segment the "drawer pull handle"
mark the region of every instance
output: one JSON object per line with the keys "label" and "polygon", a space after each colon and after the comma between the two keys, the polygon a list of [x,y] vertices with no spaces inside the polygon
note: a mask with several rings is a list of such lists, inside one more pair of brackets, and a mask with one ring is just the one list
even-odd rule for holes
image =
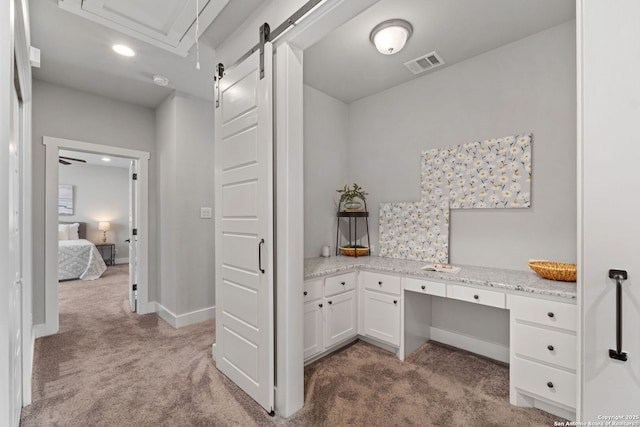
{"label": "drawer pull handle", "polygon": [[474,297],[474,299],[478,300],[479,299],[479,295],[476,294],[472,297]]}
{"label": "drawer pull handle", "polygon": [[381,286],[383,283],[384,282],[380,281],[377,283]]}
{"label": "drawer pull handle", "polygon": [[553,312],[548,312],[547,314],[549,318],[554,318],[554,316],[555,316]]}
{"label": "drawer pull handle", "polygon": [[397,305],[397,300],[395,300],[393,301],[394,305]]}
{"label": "drawer pull handle", "polygon": [[425,290],[426,288],[425,284],[424,286],[423,284],[421,287],[422,290]]}
{"label": "drawer pull handle", "polygon": [[552,389],[553,387],[554,389],[554,384],[550,381],[548,382],[547,383],[548,388]]}
{"label": "drawer pull handle", "polygon": [[304,291],[303,294],[305,296],[307,296],[308,292],[306,291]]}
{"label": "drawer pull handle", "polygon": [[343,281],[342,283],[341,281],[341,285],[343,285],[343,286],[347,283]]}
{"label": "drawer pull handle", "polygon": [[547,348],[549,351],[554,351],[554,346],[552,345],[548,345]]}
{"label": "drawer pull handle", "polygon": [[322,308],[323,306],[322,302],[321,304],[320,302],[319,307]]}
{"label": "drawer pull handle", "polygon": [[328,304],[331,305],[332,305],[332,301],[328,301]]}

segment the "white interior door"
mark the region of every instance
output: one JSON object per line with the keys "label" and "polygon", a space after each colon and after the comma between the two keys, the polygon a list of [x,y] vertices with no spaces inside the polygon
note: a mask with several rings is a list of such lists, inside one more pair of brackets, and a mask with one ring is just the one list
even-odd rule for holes
{"label": "white interior door", "polygon": [[218,369],[238,385],[269,412],[273,412],[274,398],[274,336],[273,281],[273,167],[272,45],[266,42],[264,53],[264,77],[260,76],[260,52],[256,52],[219,80],[218,106],[216,110],[215,152],[216,284],[216,362]]}
{"label": "white interior door", "polygon": [[[580,315],[581,367],[579,415],[580,421],[610,421],[609,416],[620,425],[640,425],[640,279],[640,204],[633,186],[637,181],[638,159],[640,155],[638,124],[640,117],[640,86],[637,71],[640,67],[640,27],[637,22],[640,11],[640,1],[581,0],[578,4],[578,80],[580,145],[579,158],[579,250],[578,299]],[[628,274],[621,286],[621,353],[617,349],[616,281],[608,276],[611,269],[624,270]]]}
{"label": "white interior door", "polygon": [[137,245],[138,211],[138,192],[137,165],[135,160],[131,160],[129,171],[129,248],[129,299],[131,311],[136,313],[137,309],[137,295],[138,273]]}
{"label": "white interior door", "polygon": [[9,196],[8,200],[9,220],[9,265],[12,271],[13,278],[10,284],[9,300],[10,360],[11,371],[9,380],[11,396],[11,418],[8,425],[18,425],[22,403],[22,270],[21,227],[21,171],[20,104],[15,87],[12,85],[11,108],[11,138],[9,146]]}

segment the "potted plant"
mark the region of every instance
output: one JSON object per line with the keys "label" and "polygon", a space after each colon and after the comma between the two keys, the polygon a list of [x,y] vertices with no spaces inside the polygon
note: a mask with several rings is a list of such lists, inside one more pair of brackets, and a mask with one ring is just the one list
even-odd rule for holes
{"label": "potted plant", "polygon": [[[351,189],[349,185],[345,185],[344,188],[336,190],[337,192],[341,194],[339,204],[344,206],[345,211],[357,211],[361,209],[362,205],[361,201],[364,202],[368,193],[361,187],[357,183],[353,183],[353,189]],[[359,201],[355,199],[361,199]]]}

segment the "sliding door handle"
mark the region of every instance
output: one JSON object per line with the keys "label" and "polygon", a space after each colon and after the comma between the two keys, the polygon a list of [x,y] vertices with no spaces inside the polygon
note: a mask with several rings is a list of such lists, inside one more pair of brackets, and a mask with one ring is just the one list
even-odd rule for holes
{"label": "sliding door handle", "polygon": [[265,271],[262,267],[262,246],[264,245],[265,241],[264,239],[261,239],[258,246],[259,254],[258,253],[259,263],[259,269],[264,275]]}
{"label": "sliding door handle", "polygon": [[616,280],[616,349],[609,349],[609,357],[618,360],[625,362],[628,360],[628,354],[622,351],[622,282],[628,279],[627,271],[611,269],[609,272],[609,278]]}

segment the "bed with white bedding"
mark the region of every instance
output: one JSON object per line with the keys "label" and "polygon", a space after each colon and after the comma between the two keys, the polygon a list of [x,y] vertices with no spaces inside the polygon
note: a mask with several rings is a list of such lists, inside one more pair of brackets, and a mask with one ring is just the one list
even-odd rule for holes
{"label": "bed with white bedding", "polygon": [[[86,235],[86,224],[82,223],[76,223],[72,224],[60,224],[59,229],[59,272],[58,277],[59,281],[76,279],[87,280],[94,280],[100,277],[106,269],[106,265],[102,257],[94,244],[84,238]],[[77,230],[81,228],[80,232]]]}

